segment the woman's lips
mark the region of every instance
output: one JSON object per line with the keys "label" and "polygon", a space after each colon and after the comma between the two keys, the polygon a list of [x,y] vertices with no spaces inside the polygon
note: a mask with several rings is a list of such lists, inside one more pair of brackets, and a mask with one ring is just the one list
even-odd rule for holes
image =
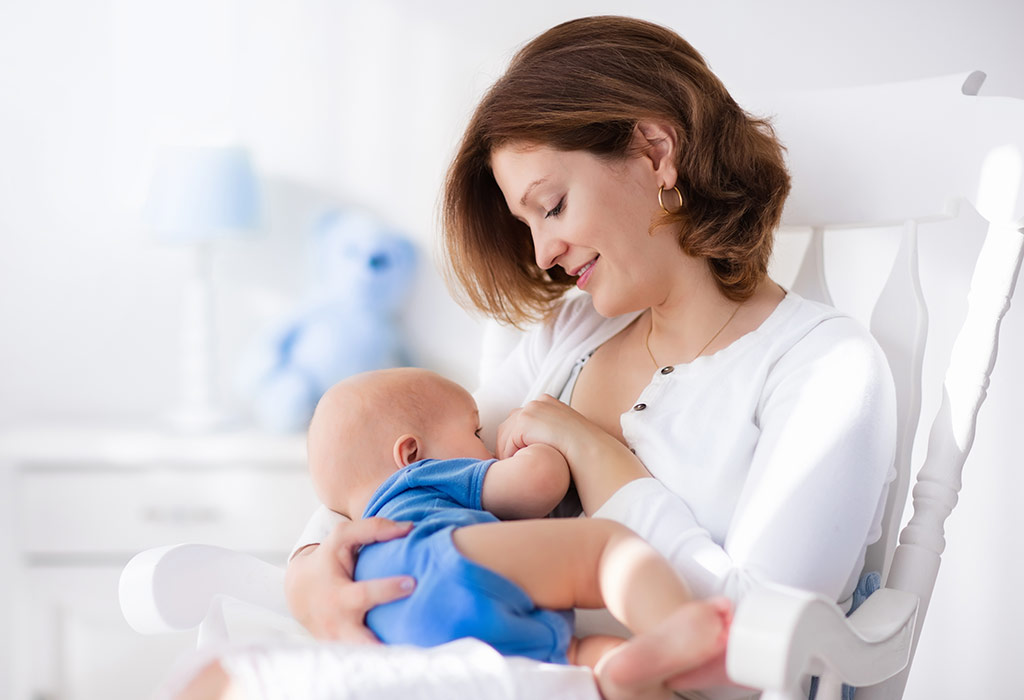
{"label": "woman's lips", "polygon": [[592,273],[597,261],[600,255],[589,262],[581,268],[576,284],[578,288],[583,289],[587,283]]}

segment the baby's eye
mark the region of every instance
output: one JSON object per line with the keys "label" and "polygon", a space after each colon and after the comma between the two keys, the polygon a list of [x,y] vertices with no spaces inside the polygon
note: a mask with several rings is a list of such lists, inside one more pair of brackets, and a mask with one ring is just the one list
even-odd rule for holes
{"label": "baby's eye", "polygon": [[563,196],[559,201],[557,205],[552,209],[545,214],[545,218],[558,217],[556,216],[560,215],[564,207],[565,197]]}
{"label": "baby's eye", "polygon": [[475,437],[480,438],[481,436],[482,428],[477,428],[474,433]]}

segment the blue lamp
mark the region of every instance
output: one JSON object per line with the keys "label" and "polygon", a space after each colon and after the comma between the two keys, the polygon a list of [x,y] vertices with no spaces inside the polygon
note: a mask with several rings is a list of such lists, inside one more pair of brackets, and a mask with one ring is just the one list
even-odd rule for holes
{"label": "blue lamp", "polygon": [[238,147],[184,147],[166,151],[158,163],[144,211],[144,220],[157,239],[167,244],[186,246],[190,253],[190,268],[183,292],[180,358],[181,368],[179,404],[170,415],[174,427],[188,431],[207,431],[223,426],[227,416],[221,405],[217,388],[216,339],[212,270],[212,245],[219,240],[252,236],[257,231],[260,220],[259,187],[247,151]]}

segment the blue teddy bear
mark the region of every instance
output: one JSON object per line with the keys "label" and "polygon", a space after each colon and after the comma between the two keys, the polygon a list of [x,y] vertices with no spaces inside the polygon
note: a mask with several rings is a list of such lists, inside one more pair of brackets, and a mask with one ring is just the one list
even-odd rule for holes
{"label": "blue teddy bear", "polygon": [[314,287],[309,299],[273,330],[258,339],[240,366],[239,383],[252,402],[255,419],[264,427],[280,432],[304,430],[320,397],[334,382],[363,371],[412,364],[401,340],[396,317],[411,288],[416,256],[412,242],[364,213],[334,211],[323,217],[312,230],[311,245]]}

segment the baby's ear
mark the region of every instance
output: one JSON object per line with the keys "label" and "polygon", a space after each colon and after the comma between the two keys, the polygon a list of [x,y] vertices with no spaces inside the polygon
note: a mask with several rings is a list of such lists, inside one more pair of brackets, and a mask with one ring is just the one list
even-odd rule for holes
{"label": "baby's ear", "polygon": [[400,469],[420,460],[421,447],[420,440],[417,436],[410,434],[406,434],[399,437],[394,446],[393,453],[396,467]]}

